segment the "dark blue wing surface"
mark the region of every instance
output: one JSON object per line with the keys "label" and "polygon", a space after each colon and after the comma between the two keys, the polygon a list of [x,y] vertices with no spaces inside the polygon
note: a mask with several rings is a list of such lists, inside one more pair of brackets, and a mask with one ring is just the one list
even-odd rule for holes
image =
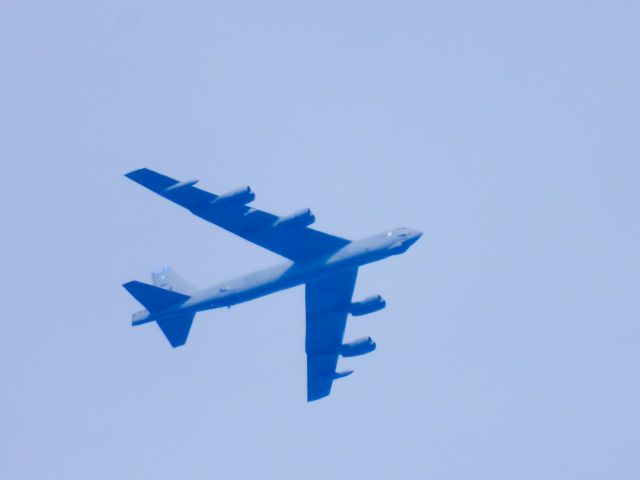
{"label": "dark blue wing surface", "polygon": [[330,394],[333,381],[349,373],[337,373],[336,368],[342,344],[348,314],[357,276],[357,268],[338,273],[306,284],[305,294],[306,308],[306,336],[305,347],[307,355],[307,394],[308,401],[320,399]]}
{"label": "dark blue wing surface", "polygon": [[[350,243],[349,240],[321,232],[302,225],[293,225],[289,227],[278,226],[282,218],[264,211],[252,208],[245,205],[255,197],[248,187],[235,192],[233,196],[217,195],[195,187],[196,181],[182,182],[148,169],[144,168],[125,174],[128,178],[171,201],[189,210],[195,215],[201,218],[260,246],[294,261],[299,261],[335,251]],[[227,201],[236,198],[240,201]]]}

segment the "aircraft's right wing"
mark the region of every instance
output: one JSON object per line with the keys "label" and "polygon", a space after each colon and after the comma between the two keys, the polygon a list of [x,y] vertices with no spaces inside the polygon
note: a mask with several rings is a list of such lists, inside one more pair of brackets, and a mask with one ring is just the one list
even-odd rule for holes
{"label": "aircraft's right wing", "polygon": [[221,227],[251,242],[294,261],[299,261],[335,251],[350,243],[349,240],[312,229],[308,227],[315,219],[309,209],[300,211],[286,217],[282,217],[247,206],[255,197],[249,186],[220,196],[195,187],[196,181],[181,182],[146,168],[126,173],[127,177],[152,191],[189,210],[195,215]]}
{"label": "aircraft's right wing", "polygon": [[345,328],[357,276],[357,267],[306,284],[305,296],[306,306],[306,336],[305,347],[307,355],[307,398],[309,402],[329,395],[334,380],[350,374],[351,372],[337,373],[336,368],[342,345]]}

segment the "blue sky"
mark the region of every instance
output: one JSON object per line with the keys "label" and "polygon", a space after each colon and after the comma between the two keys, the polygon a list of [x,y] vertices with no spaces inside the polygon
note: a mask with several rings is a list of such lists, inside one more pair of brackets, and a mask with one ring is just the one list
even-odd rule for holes
{"label": "blue sky", "polygon": [[[3,1],[0,5],[0,150],[3,178],[0,190],[3,321],[0,477],[18,479],[57,478],[433,478],[444,479],[637,478],[640,473],[639,299],[639,207],[640,7],[634,2],[150,2]],[[361,269],[355,297],[379,293],[389,301],[386,311],[349,321],[347,340],[370,334],[379,345],[375,354],[340,362],[355,374],[336,383],[331,398],[310,404],[305,403],[304,296],[301,287],[227,310],[199,314],[186,347],[173,351],[154,325],[131,329],[130,313],[140,307],[119,285],[133,279],[148,281],[151,271],[168,265],[201,287],[280,261],[277,257],[201,221],[130,182],[121,175],[143,165],[182,179],[201,178],[201,186],[220,193],[247,184],[256,190],[258,207],[283,214],[305,207],[313,208],[319,229],[354,239],[398,225],[421,229],[426,235],[408,254]]]}

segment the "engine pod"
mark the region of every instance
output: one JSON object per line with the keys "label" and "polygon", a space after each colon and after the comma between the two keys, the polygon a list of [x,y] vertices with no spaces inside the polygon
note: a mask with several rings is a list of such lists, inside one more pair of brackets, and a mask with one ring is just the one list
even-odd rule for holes
{"label": "engine pod", "polygon": [[235,205],[245,205],[251,202],[255,199],[255,195],[249,186],[247,186],[226,193],[217,197],[211,204],[211,206],[216,207],[225,207]]}
{"label": "engine pod", "polygon": [[279,218],[272,226],[278,228],[301,227],[307,227],[315,222],[315,217],[309,208],[305,209],[299,210],[289,215]]}
{"label": "engine pod", "polygon": [[340,350],[340,354],[344,357],[353,357],[363,355],[371,352],[376,349],[376,345],[371,337],[366,337],[347,344],[343,344]]}
{"label": "engine pod", "polygon": [[350,313],[354,316],[360,316],[368,314],[382,309],[386,307],[386,302],[380,295],[376,295],[367,298],[361,301],[352,303],[350,309]]}

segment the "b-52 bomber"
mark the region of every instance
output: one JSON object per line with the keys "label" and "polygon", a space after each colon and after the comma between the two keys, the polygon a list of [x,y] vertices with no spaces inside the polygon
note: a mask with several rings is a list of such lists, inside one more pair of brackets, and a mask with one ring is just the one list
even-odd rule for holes
{"label": "b-52 bomber", "polygon": [[128,178],[161,196],[187,209],[195,215],[289,260],[285,263],[199,290],[167,268],[152,274],[153,285],[131,280],[122,286],[147,309],[133,314],[132,326],[156,322],[172,346],[176,348],[185,344],[196,312],[235,305],[299,285],[305,284],[306,316],[307,400],[312,401],[328,396],[334,380],[349,375],[352,371],[336,372],[338,357],[354,357],[374,351],[377,346],[370,337],[343,344],[343,338],[348,315],[357,316],[368,314],[384,308],[386,303],[379,294],[353,303],[352,298],[359,267],[406,251],[421,237],[422,232],[405,228],[396,228],[356,241],[352,241],[309,228],[316,218],[308,208],[286,216],[279,216],[247,206],[256,198],[254,192],[248,187],[217,195],[195,187],[197,180],[181,182],[144,167],[126,174]]}

